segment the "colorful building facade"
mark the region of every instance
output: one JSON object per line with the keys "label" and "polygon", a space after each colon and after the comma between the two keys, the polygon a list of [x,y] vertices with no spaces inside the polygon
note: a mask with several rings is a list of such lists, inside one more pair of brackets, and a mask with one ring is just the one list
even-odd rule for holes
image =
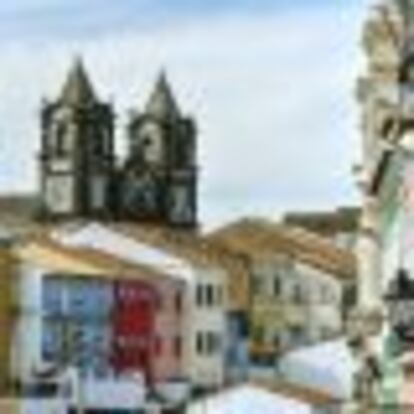
{"label": "colorful building facade", "polygon": [[181,308],[168,302],[172,296],[181,302],[184,294],[183,285],[167,279],[164,275],[139,267],[117,257],[101,252],[63,246],[51,240],[29,242],[18,248],[16,253],[20,261],[18,296],[19,302],[19,313],[14,340],[14,377],[21,382],[33,380],[45,370],[75,366],[83,377],[106,378],[137,372],[143,374],[148,384],[183,378],[183,357],[174,347],[182,340],[183,329]]}
{"label": "colorful building facade", "polygon": [[[178,312],[182,321],[182,329],[185,334],[181,337],[165,328],[165,324],[173,322],[171,312],[158,322],[170,339],[168,344],[163,340],[161,332],[160,344],[169,348],[168,353],[182,357],[184,369],[182,373],[196,388],[217,388],[225,382],[225,357],[228,346],[228,332],[227,328],[229,304],[227,283],[228,279],[226,269],[213,261],[197,257],[187,250],[172,246],[162,238],[151,241],[148,236],[150,229],[143,230],[147,235],[131,235],[125,229],[91,223],[71,231],[55,232],[55,239],[68,246],[86,247],[112,254],[137,265],[143,265],[154,271],[165,275],[179,286],[184,286],[184,293],[181,304],[177,305],[177,294],[167,289],[164,302],[170,306],[175,306],[174,313]],[[199,250],[194,239],[191,251]]]}

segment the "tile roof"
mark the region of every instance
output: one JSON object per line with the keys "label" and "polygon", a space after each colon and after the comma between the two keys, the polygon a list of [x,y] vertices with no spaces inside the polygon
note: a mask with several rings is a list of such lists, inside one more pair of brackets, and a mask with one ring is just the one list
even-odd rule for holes
{"label": "tile roof", "polygon": [[10,230],[15,233],[25,233],[29,228],[33,228],[36,224],[34,220],[38,203],[38,199],[36,195],[32,194],[2,194],[0,197],[0,225],[5,228]]}
{"label": "tile roof", "polygon": [[147,225],[138,225],[134,223],[124,223],[110,225],[115,231],[119,231],[125,235],[151,245],[160,247],[171,253],[187,260],[198,266],[215,267],[224,269],[228,278],[228,288],[230,308],[236,310],[246,309],[249,305],[250,300],[249,291],[249,274],[245,259],[242,255],[234,252],[197,233]]}
{"label": "tile roof", "polygon": [[216,243],[225,246],[231,250],[253,257],[273,257],[279,253],[294,258],[298,261],[323,270],[340,279],[354,279],[356,271],[356,257],[347,250],[336,247],[333,243],[321,236],[298,227],[294,227],[264,219],[246,218],[224,227],[210,234],[209,238]]}
{"label": "tile roof", "polygon": [[358,229],[358,225],[361,209],[357,207],[344,207],[333,211],[303,212],[295,212],[287,213],[282,220],[287,224],[302,227],[310,231],[329,236],[344,232],[350,232],[355,233]]}

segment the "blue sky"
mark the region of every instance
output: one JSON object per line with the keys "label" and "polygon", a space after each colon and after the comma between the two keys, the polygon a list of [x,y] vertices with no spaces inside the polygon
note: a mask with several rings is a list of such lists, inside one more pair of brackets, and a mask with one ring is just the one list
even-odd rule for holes
{"label": "blue sky", "polygon": [[12,4],[4,2],[0,5],[0,32],[3,38],[13,36],[41,36],[48,35],[73,37],[96,35],[112,31],[129,29],[140,30],[157,25],[170,25],[181,24],[189,19],[197,20],[221,16],[225,14],[254,15],[278,14],[297,10],[328,9],[335,9],[339,14],[342,10],[346,11],[352,4],[357,4],[357,0],[236,0],[119,0],[15,0]]}
{"label": "blue sky", "polygon": [[364,10],[362,2],[355,0],[211,0],[207,1],[183,0],[17,0],[10,4],[0,3],[0,44],[2,51],[0,77],[0,191],[27,191],[35,188],[37,181],[35,155],[39,148],[38,113],[41,96],[56,97],[74,54],[82,53],[98,93],[104,99],[112,99],[116,104],[119,147],[121,155],[125,144],[124,131],[128,109],[142,107],[160,67],[166,67],[183,111],[193,114],[198,120],[200,132],[200,164],[202,168],[201,205],[202,220],[208,225],[214,225],[241,215],[263,214],[274,216],[287,209],[328,208],[356,202],[358,198],[351,172],[352,164],[358,160],[358,114],[354,99],[354,81],[360,69],[359,36]]}

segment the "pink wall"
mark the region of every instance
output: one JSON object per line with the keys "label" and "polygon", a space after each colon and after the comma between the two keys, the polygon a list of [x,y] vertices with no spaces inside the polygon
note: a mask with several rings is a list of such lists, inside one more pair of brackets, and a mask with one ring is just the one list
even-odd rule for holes
{"label": "pink wall", "polygon": [[[172,279],[157,282],[157,290],[161,298],[161,302],[155,317],[155,333],[158,339],[154,341],[154,345],[152,363],[152,370],[155,381],[161,381],[182,376],[183,371],[182,366],[183,354],[182,350],[183,334],[183,309],[182,311],[185,284],[180,281]],[[177,306],[177,296],[180,297],[181,307]]]}

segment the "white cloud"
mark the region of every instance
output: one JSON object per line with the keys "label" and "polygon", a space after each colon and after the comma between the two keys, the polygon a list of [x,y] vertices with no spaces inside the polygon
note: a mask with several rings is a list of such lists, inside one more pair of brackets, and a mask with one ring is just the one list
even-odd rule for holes
{"label": "white cloud", "polygon": [[3,45],[0,73],[0,188],[5,191],[34,188],[36,184],[34,156],[39,141],[38,114],[40,99],[45,94],[54,96],[61,85],[73,54],[81,50],[99,94],[105,98],[113,96],[120,117],[118,121],[121,131],[127,109],[132,106],[142,106],[159,67],[166,65],[184,111],[193,113],[199,122],[202,177],[202,194],[201,205],[203,216],[209,223],[241,213],[272,213],[287,208],[316,207],[353,201],[355,197],[350,169],[356,157],[357,129],[352,91],[356,65],[358,11],[351,8],[346,15],[330,8],[274,14],[270,16],[230,16],[145,31],[122,30],[93,38],[81,39],[16,40]]}

